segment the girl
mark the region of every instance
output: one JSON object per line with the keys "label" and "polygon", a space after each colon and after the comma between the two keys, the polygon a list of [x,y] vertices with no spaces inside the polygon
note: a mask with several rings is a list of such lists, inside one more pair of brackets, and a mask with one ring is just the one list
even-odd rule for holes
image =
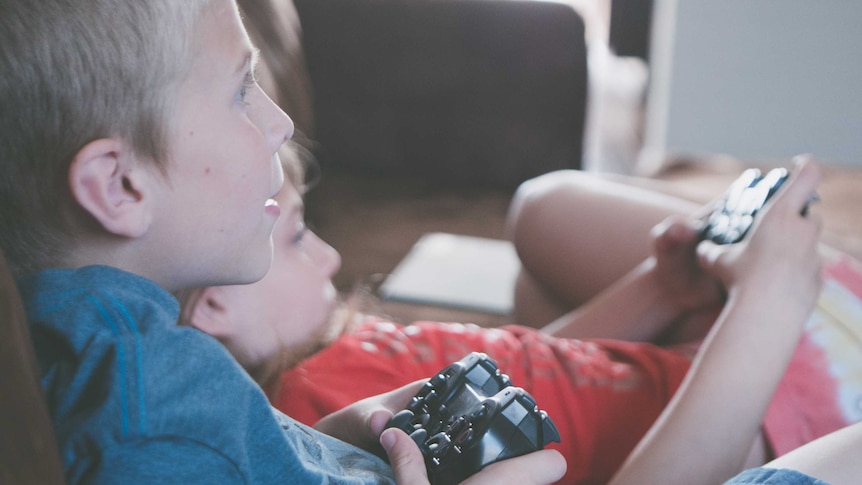
{"label": "girl", "polygon": [[[568,234],[538,215],[556,189],[546,178],[527,183],[513,202],[510,228],[525,267],[519,286],[518,311],[535,324],[553,313],[552,298],[536,290],[565,286],[545,278],[531,248],[565,261],[570,275],[590,274],[579,294],[591,302],[561,315],[544,332],[517,326],[494,329],[430,322],[402,326],[376,318],[332,318],[337,296],[330,280],[341,264],[336,251],[303,226],[300,190],[288,183],[278,197],[284,213],[275,230],[275,259],[266,278],[250,286],[202,288],[186,296],[182,321],[217,337],[267,390],[275,405],[298,420],[312,423],[352,402],[429,376],[471,351],[487,352],[514,383],[529,391],[559,427],[563,441],[557,447],[569,461],[564,483],[606,483],[668,405],[672,406],[642,446],[626,469],[658,478],[669,472],[654,450],[673,450],[692,435],[711,438],[727,429],[734,431],[716,444],[684,448],[673,462],[693,464],[681,475],[716,483],[745,467],[761,464],[788,441],[787,423],[770,416],[793,416],[793,406],[779,406],[762,416],[818,295],[820,268],[816,250],[819,225],[816,217],[798,217],[801,204],[813,191],[818,178],[816,163],[804,163],[769,208],[763,210],[763,221],[743,244],[721,247],[699,242],[697,218],[672,218],[657,226],[651,237],[653,254],[636,243],[635,232],[646,238],[646,227],[668,215],[691,211],[689,204],[645,191],[634,192],[607,181],[599,184],[587,176],[566,192],[603,211],[582,224],[602,225],[632,231],[616,251],[620,258],[595,267],[588,237]],[[597,289],[640,256],[647,258],[603,292]],[[703,464],[684,455],[717,457],[703,476]],[[820,435],[847,423],[815,422]],[[547,250],[567,241],[570,250]],[[737,403],[733,413],[727,412],[728,401]],[[748,298],[756,284],[758,298]],[[559,230],[556,241],[547,234]],[[697,430],[694,424],[712,423]]]}

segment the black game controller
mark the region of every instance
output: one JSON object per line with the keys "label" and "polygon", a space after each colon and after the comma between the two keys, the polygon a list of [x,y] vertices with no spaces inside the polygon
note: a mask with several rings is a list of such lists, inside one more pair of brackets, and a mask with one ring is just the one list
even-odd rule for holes
{"label": "black game controller", "polygon": [[778,190],[788,177],[788,171],[783,168],[776,168],[769,171],[764,177],[758,169],[747,169],[732,183],[721,200],[708,218],[702,233],[703,237],[719,244],[730,244],[738,242],[743,239],[753,223],[756,214],[773,194]]}
{"label": "black game controller", "polygon": [[551,441],[560,442],[559,431],[546,413],[538,408],[534,399],[523,389],[513,386],[508,377],[500,372],[493,360],[483,353],[474,352],[447,367],[431,378],[411,400],[407,407],[392,418],[387,426],[399,428],[410,435],[423,453],[429,478],[432,484],[457,484],[491,463],[542,449]]}

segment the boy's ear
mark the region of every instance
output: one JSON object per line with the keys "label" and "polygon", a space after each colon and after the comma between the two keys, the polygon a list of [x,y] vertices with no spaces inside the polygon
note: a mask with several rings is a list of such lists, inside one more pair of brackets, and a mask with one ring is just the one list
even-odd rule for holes
{"label": "boy's ear", "polygon": [[228,302],[225,294],[221,287],[207,287],[197,291],[196,296],[187,300],[187,307],[183,309],[184,318],[189,325],[217,338],[227,336],[232,333],[232,327],[228,311]]}
{"label": "boy's ear", "polygon": [[152,221],[150,202],[153,196],[149,191],[153,187],[152,182],[154,171],[142,169],[138,163],[134,151],[121,139],[105,138],[92,141],[83,147],[74,157],[69,170],[69,181],[72,194],[83,209],[93,216],[108,232],[122,236],[134,238],[139,237],[146,233]]}

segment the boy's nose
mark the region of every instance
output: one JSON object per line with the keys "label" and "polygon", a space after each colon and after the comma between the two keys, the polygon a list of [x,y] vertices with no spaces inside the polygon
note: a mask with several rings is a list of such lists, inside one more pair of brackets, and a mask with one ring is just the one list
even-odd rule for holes
{"label": "boy's nose", "polygon": [[271,131],[273,143],[272,149],[274,153],[278,151],[280,147],[292,138],[295,128],[293,120],[279,107],[273,103],[272,104],[275,109]]}
{"label": "boy's nose", "polygon": [[260,90],[259,93],[263,99],[257,110],[256,115],[260,117],[258,127],[266,136],[269,146],[273,153],[276,153],[282,145],[292,138],[295,128],[293,121],[267,94]]}

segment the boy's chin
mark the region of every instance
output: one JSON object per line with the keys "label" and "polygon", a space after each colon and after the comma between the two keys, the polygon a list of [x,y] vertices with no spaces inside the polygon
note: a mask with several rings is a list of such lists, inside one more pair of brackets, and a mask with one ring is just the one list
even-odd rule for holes
{"label": "boy's chin", "polygon": [[272,258],[266,258],[246,261],[246,265],[238,268],[237,280],[230,285],[242,285],[255,283],[261,280],[267,273],[272,262]]}

